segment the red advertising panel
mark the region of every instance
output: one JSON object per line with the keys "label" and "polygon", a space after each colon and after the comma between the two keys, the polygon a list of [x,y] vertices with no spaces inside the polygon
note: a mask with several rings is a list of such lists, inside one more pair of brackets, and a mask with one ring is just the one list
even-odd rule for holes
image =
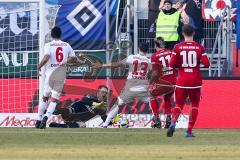
{"label": "red advertising panel", "polygon": [[[202,100],[200,104],[199,114],[197,122],[195,126],[197,128],[240,128],[240,121],[239,117],[240,113],[240,100],[239,96],[240,90],[240,80],[204,80],[204,83],[202,91]],[[38,84],[36,79],[13,79],[9,80],[3,79],[0,80],[0,84],[6,83],[15,85],[2,87],[0,94],[0,98],[1,104],[0,109],[0,113],[28,113],[34,111],[36,112],[38,103],[37,102],[38,97],[37,96],[38,91],[37,88]],[[70,104],[74,101],[82,98],[82,96],[88,93],[95,93],[99,85],[103,85],[106,83],[106,79],[96,80],[90,80],[68,79],[64,88],[63,96],[61,98],[60,108],[66,106]],[[151,111],[148,105],[143,104],[140,102],[136,101],[132,107],[123,107],[121,112],[128,114],[151,114]],[[111,89],[113,93],[111,99],[114,100],[119,94],[123,86],[124,86],[125,80],[112,80],[111,83]],[[190,106],[189,102],[186,102],[186,106],[184,109],[183,114],[188,114]],[[164,104],[161,97],[159,97],[160,110],[164,109]],[[20,90],[20,86],[15,84],[24,85],[25,90]]]}
{"label": "red advertising panel", "polygon": [[204,83],[202,93],[203,97],[202,101],[200,105],[199,116],[197,120],[197,122],[195,126],[197,128],[240,128],[240,121],[239,117],[240,113],[240,97],[239,99],[240,93],[240,81],[238,80],[206,80],[208,81],[204,81]]}

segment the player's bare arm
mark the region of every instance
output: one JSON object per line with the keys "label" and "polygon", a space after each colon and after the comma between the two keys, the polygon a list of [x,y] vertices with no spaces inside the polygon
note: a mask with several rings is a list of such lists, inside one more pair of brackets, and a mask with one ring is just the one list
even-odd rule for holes
{"label": "player's bare arm", "polygon": [[123,59],[122,61],[106,64],[101,64],[99,63],[93,64],[93,67],[98,68],[117,68],[125,66],[126,62],[126,59]]}
{"label": "player's bare arm", "polygon": [[82,65],[86,63],[86,59],[84,59],[84,57],[82,53],[80,54],[76,55],[78,56],[70,57],[67,62],[67,66],[75,66]]}
{"label": "player's bare arm", "polygon": [[37,68],[39,72],[40,70],[41,72],[41,69],[48,61],[50,57],[50,55],[45,55],[41,61]]}
{"label": "player's bare arm", "polygon": [[67,65],[68,63],[71,64],[77,62],[77,57],[75,56],[71,57],[70,56],[67,60]]}

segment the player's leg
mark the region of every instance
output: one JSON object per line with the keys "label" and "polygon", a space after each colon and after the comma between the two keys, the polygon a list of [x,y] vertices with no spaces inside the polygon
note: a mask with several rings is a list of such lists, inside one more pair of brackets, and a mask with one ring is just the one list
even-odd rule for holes
{"label": "player's leg", "polygon": [[126,104],[133,102],[134,100],[135,93],[130,91],[129,89],[131,85],[131,81],[127,81],[124,88],[121,93],[119,97],[118,98],[117,102],[113,105],[110,111],[108,112],[107,117],[103,125],[104,128],[107,128],[112,119],[118,114],[119,110],[120,107]]}
{"label": "player's leg", "polygon": [[107,128],[112,119],[117,115],[119,110],[119,106],[116,104],[115,104],[107,115],[107,117],[103,125],[103,128]]}
{"label": "player's leg", "polygon": [[117,115],[119,111],[119,107],[120,107],[124,105],[132,102],[133,101],[134,101],[135,92],[130,91],[130,88],[135,85],[135,81],[133,80],[127,80],[127,81],[116,103],[117,104],[114,104],[109,112],[108,111],[107,117],[103,125],[104,128],[108,128],[107,127],[113,118]]}
{"label": "player's leg", "polygon": [[159,118],[158,109],[159,105],[158,107],[157,97],[153,96],[151,96],[149,105],[150,105],[152,112],[155,118]]}
{"label": "player's leg", "polygon": [[157,98],[153,96],[151,96],[149,103],[149,105],[151,109],[154,116],[153,116],[152,120],[153,122],[151,126],[153,127],[151,128],[161,128],[161,123],[158,112],[159,106],[157,100]]}
{"label": "player's leg", "polygon": [[150,94],[150,98],[151,96],[150,100],[149,105],[155,118],[159,118],[158,111],[158,106],[157,97],[159,94],[159,89],[158,91],[157,87],[155,82],[154,84],[152,84],[148,86],[148,90]]}
{"label": "player's leg", "polygon": [[194,137],[193,132],[192,134],[192,130],[196,121],[198,115],[198,111],[199,105],[201,94],[201,89],[199,88],[195,88],[197,89],[193,89],[189,90],[189,97],[192,104],[192,105],[190,113],[189,118],[188,128],[185,134],[186,137]]}
{"label": "player's leg", "polygon": [[159,81],[152,84],[150,84],[148,88],[149,92],[150,93],[152,98],[151,97],[150,104],[151,108],[154,115],[153,121],[154,119],[158,121],[159,118],[159,122],[160,121],[158,113],[159,106],[157,102],[157,98],[155,97],[160,96],[164,94],[172,93],[174,89],[174,85],[171,83],[167,81],[161,79],[160,81],[159,79]]}
{"label": "player's leg", "polygon": [[172,108],[171,98],[173,94],[173,92],[170,93],[165,95],[164,96],[165,109],[164,112],[166,117],[165,122],[165,127],[163,128],[169,128],[170,124],[171,124],[171,120]]}
{"label": "player's leg", "polygon": [[51,91],[51,96],[48,107],[46,113],[43,118],[39,127],[41,129],[42,129],[46,128],[46,124],[49,117],[52,116],[52,115],[55,110],[57,103],[59,99],[60,98],[64,83],[64,80],[60,80],[58,81],[52,80],[54,81],[49,83],[52,84],[52,87],[51,86],[51,85],[49,86],[53,89]]}
{"label": "player's leg", "polygon": [[48,119],[53,113],[55,110],[57,103],[58,99],[59,100],[64,84],[64,82],[66,78],[66,67],[63,66],[63,67],[56,68],[52,73],[47,76],[46,84],[48,85],[48,88],[51,88],[51,96],[50,101],[48,107],[39,127],[41,129],[42,129],[46,128],[46,124]]}
{"label": "player's leg", "polygon": [[46,79],[44,86],[43,96],[41,101],[39,103],[38,109],[37,120],[35,124],[35,127],[38,128],[39,128],[40,125],[44,114],[45,114],[47,108],[48,102],[48,97],[49,99],[51,89],[49,85],[48,84],[48,80]]}
{"label": "player's leg", "polygon": [[48,97],[43,96],[42,99],[43,100],[39,102],[38,110],[37,119],[35,124],[35,128],[39,128],[39,127],[41,123],[42,117],[44,114],[46,110],[48,101]]}
{"label": "player's leg", "polygon": [[63,123],[59,123],[53,122],[49,124],[49,127],[54,128],[86,128],[86,124],[84,122],[78,121],[66,121],[66,122],[62,124]]}
{"label": "player's leg", "polygon": [[116,104],[113,105],[111,109],[107,115],[107,117],[103,125],[103,128],[107,128],[113,118],[118,114],[119,110],[119,106],[121,106],[125,104],[124,100],[122,100],[119,96],[118,98],[118,102],[117,100]]}
{"label": "player's leg", "polygon": [[68,128],[67,124],[65,123],[61,124],[63,123],[51,122],[49,125],[50,128]]}
{"label": "player's leg", "polygon": [[143,92],[135,95],[137,95],[137,97],[136,98],[145,103],[148,103],[152,111],[154,116],[153,115],[151,127],[154,128],[161,128],[161,121],[159,117],[158,110],[158,106],[157,97],[151,95],[150,97],[150,94],[147,92]]}
{"label": "player's leg", "polygon": [[60,107],[56,108],[56,110],[54,112],[55,115],[60,115],[58,114],[65,115],[66,115],[70,113],[70,109],[68,108],[58,108]]}
{"label": "player's leg", "polygon": [[172,137],[175,130],[176,122],[178,121],[179,115],[180,115],[185,103],[186,99],[188,95],[188,89],[180,88],[176,87],[175,92],[176,105],[173,110],[171,124],[167,131],[167,135],[168,137]]}
{"label": "player's leg", "polygon": [[[46,128],[46,124],[48,119],[53,113],[55,110],[57,104],[58,98],[56,98],[56,93],[52,92],[52,95],[50,99],[49,105],[47,109],[46,113],[43,118],[39,127],[41,129],[42,129]],[[60,94],[59,95],[60,97]]]}

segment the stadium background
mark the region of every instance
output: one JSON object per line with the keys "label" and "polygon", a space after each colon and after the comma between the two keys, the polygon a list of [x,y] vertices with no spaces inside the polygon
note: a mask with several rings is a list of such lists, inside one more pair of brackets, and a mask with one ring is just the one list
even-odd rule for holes
{"label": "stadium background", "polygon": [[[2,67],[1,72],[1,78],[0,82],[2,90],[0,94],[1,102],[8,101],[8,103],[1,103],[0,112],[0,126],[9,126],[7,127],[21,126],[32,127],[34,120],[34,115],[24,113],[35,113],[38,105],[38,81],[36,71],[37,58],[38,56],[34,51],[36,50],[34,43],[37,43],[38,32],[31,31],[32,37],[30,36],[33,46],[25,46],[29,50],[34,52],[28,54],[29,59],[25,65],[23,60],[27,58],[22,55],[17,56],[22,62],[16,61],[23,64],[15,67],[13,54],[7,54],[7,58],[11,61],[7,63],[5,54],[1,53],[1,57],[0,62]],[[232,40],[232,52],[231,75],[227,75],[220,77],[208,77],[208,70],[203,70],[204,76],[203,96],[199,116],[196,125],[197,128],[239,128],[240,125],[238,117],[240,110],[238,109],[239,101],[238,95],[240,88],[239,78],[240,70],[236,67],[237,55],[236,43]],[[63,39],[70,42],[76,51],[85,50],[83,51],[87,56],[90,64],[97,61],[106,62],[106,55],[103,47],[105,43],[105,32],[106,34],[104,16],[95,28],[102,29],[99,35],[95,36],[95,29],[89,30],[87,36],[81,36],[80,31],[75,29],[70,22],[66,23],[67,19],[61,18],[67,15],[78,6],[80,1],[76,0],[69,4],[67,0],[51,1],[47,1],[53,5],[60,5],[56,18],[56,24],[64,24],[63,28],[66,29]],[[94,72],[89,65],[78,67],[73,69],[65,86],[62,101],[59,105],[66,106],[76,99],[80,99],[83,95],[90,92],[94,93],[98,85],[106,83],[106,73],[104,70]],[[143,3],[139,1],[138,6],[139,13],[137,21],[138,25],[138,33],[137,37],[133,33],[134,26],[133,15],[124,19],[124,24],[121,30],[122,35],[121,37],[123,41],[126,41],[126,34],[135,42],[137,38],[137,44],[142,41],[147,41],[152,45],[152,38],[149,32],[149,25],[151,19],[150,14],[147,14],[148,10],[152,11],[151,6],[146,8],[146,1]],[[220,16],[213,17],[210,15],[208,20],[205,10],[210,8],[212,3],[222,4],[223,1],[211,0],[202,1],[202,10],[195,10],[203,13],[198,15],[204,16],[205,20],[198,23],[203,23],[199,34],[205,41],[205,46],[208,53],[211,53],[216,34],[217,27],[219,24]],[[126,74],[126,70],[113,70],[111,76],[111,90],[113,90],[112,100],[119,94],[121,89],[124,84],[124,78]],[[126,2],[121,0],[118,8],[118,1],[111,1],[110,23],[111,21],[111,33],[115,33],[116,31],[114,26],[118,26],[115,21],[116,17],[120,17],[116,22],[120,22]],[[124,107],[122,111],[128,114],[137,114],[147,115],[151,113],[148,106],[137,102],[131,107]],[[1,7],[6,11],[18,8],[23,8],[23,3],[14,5],[5,4]],[[137,48],[124,49],[120,51],[121,59],[130,52],[135,51]],[[98,10],[104,14],[104,5],[99,5],[101,0],[92,1],[93,5],[99,7]],[[232,0],[228,0],[227,3],[231,3],[231,7],[234,15],[236,12],[237,1]],[[31,89],[16,92],[12,93],[12,90],[16,90],[16,86],[10,84],[18,84],[19,89],[23,86]],[[1,27],[4,28],[4,25],[10,25],[10,17],[6,16],[4,23]],[[30,23],[29,14],[23,17],[26,23]],[[130,32],[127,31],[127,22],[130,17]],[[4,45],[4,38],[0,42],[2,50],[6,49]],[[164,106],[161,97],[159,97],[160,106],[161,110]],[[146,116],[143,123],[147,123],[151,117]],[[113,62],[119,59],[118,54],[113,58]],[[187,115],[189,106],[182,112]],[[4,32],[13,32],[15,35],[14,30],[9,29]],[[110,38],[113,42],[115,34],[110,34],[113,36]],[[24,4],[24,7],[27,8],[32,5]],[[145,124],[139,124],[134,127],[140,127]],[[9,96],[14,93],[13,99]],[[240,21],[235,15],[235,20]],[[186,123],[184,116],[182,121]],[[193,11],[189,13],[196,15]],[[223,59],[226,59],[223,52]],[[224,8],[220,5],[220,10]],[[28,70],[32,72],[23,72]],[[193,1],[200,3],[201,1]],[[14,102],[13,106],[10,102]],[[69,30],[73,32],[68,33]],[[117,49],[115,52],[119,53]],[[95,44],[99,44],[97,47]]]}

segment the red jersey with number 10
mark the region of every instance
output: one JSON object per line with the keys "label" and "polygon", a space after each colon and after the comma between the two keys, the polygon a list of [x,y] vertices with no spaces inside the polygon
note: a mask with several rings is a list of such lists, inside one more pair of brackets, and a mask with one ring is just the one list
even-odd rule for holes
{"label": "red jersey with number 10", "polygon": [[154,64],[159,64],[163,67],[161,68],[159,67],[155,69],[162,69],[163,76],[160,78],[167,81],[173,84],[176,84],[176,78],[175,71],[174,69],[170,67],[170,60],[172,52],[171,50],[167,49],[161,49],[157,51],[152,55],[151,60],[153,67],[154,70]]}
{"label": "red jersey with number 10", "polygon": [[206,53],[204,47],[196,42],[192,41],[194,42],[182,42],[176,45],[175,45],[170,62],[170,66],[179,68],[178,71],[178,75],[176,87],[185,88],[200,88],[202,84],[202,76],[200,70],[200,65],[201,61],[203,63],[204,67],[209,67],[210,63]]}

